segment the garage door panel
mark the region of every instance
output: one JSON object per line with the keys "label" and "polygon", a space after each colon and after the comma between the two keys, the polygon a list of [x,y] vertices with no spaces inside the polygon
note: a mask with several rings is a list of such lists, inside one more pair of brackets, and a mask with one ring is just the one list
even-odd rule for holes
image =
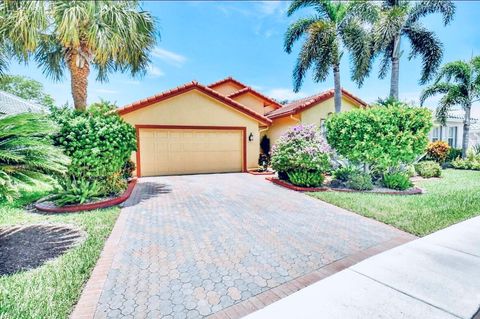
{"label": "garage door panel", "polygon": [[190,129],[145,129],[139,129],[140,168],[142,176],[206,173],[231,172],[238,172],[242,171],[243,163],[243,132],[240,130]]}

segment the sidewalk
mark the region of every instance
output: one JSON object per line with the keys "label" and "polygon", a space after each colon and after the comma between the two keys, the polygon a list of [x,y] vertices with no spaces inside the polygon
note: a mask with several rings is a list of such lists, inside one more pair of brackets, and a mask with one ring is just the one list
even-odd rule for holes
{"label": "sidewalk", "polygon": [[314,284],[244,318],[247,319],[288,319],[292,318],[301,319],[337,318],[341,319],[358,318],[472,318],[480,307],[480,217],[476,217],[393,249],[370,258],[334,275]]}

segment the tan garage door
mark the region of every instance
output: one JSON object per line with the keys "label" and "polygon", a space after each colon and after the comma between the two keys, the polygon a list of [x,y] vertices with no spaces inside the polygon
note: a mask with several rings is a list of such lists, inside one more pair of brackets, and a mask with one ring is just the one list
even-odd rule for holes
{"label": "tan garage door", "polygon": [[241,128],[235,129],[217,129],[195,128],[190,129],[180,128],[139,128],[139,151],[140,172],[141,176],[148,176],[205,173],[236,172],[242,171],[243,165],[243,146],[244,132]]}

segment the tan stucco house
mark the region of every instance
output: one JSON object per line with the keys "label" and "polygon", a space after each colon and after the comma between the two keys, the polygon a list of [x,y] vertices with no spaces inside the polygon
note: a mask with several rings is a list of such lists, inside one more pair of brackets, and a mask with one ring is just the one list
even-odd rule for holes
{"label": "tan stucco house", "polygon": [[[334,113],[333,90],[328,91],[284,105],[256,91],[250,87],[230,77],[206,86],[197,82],[193,82],[133,103],[118,109],[118,113],[137,130],[138,151],[132,156],[137,166],[136,176],[231,172],[242,172],[258,167],[260,137],[267,134],[272,143],[290,127],[300,124],[315,124],[320,127],[329,114]],[[365,102],[343,90],[343,111],[366,106]]]}

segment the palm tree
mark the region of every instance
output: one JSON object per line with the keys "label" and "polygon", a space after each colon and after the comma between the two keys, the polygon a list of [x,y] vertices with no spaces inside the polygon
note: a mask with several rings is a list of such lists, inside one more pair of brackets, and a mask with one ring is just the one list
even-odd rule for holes
{"label": "palm tree", "polygon": [[48,76],[58,81],[63,77],[65,69],[69,70],[71,78],[71,88],[75,109],[86,110],[88,77],[92,66],[98,71],[97,80],[104,81],[108,80],[108,73],[113,71],[130,72],[132,76],[145,73],[149,61],[149,53],[156,43],[157,37],[155,22],[151,14],[142,10],[137,1],[72,1],[68,0],[48,1],[0,1],[0,37],[4,38],[9,52],[20,61],[27,62],[32,56]]}
{"label": "palm tree", "polygon": [[324,0],[294,0],[289,7],[288,12],[289,17],[300,8],[311,7],[315,14],[298,20],[290,25],[285,35],[284,48],[287,53],[291,53],[294,43],[302,37],[306,38],[300,52],[293,72],[294,84],[294,91],[298,92],[303,82],[306,73],[310,68],[314,68],[314,80],[319,83],[326,80],[330,70],[333,70],[335,94],[335,111],[340,113],[342,97],[340,79],[340,63],[344,48],[351,51],[354,66],[352,68],[353,72],[352,79],[361,85],[363,81],[363,74],[368,73],[370,65],[368,60],[370,48],[369,43],[369,33],[364,27],[364,21],[372,17],[368,15],[359,15],[358,5],[359,1],[351,2]]}
{"label": "palm tree", "polygon": [[423,84],[430,80],[441,63],[443,53],[442,44],[434,33],[425,28],[420,22],[421,18],[433,13],[439,13],[443,15],[443,21],[445,26],[450,23],[453,18],[455,11],[455,6],[452,0],[425,0],[414,2],[403,0],[384,0],[380,7],[372,2],[369,5],[377,7],[378,13],[378,17],[373,29],[373,35],[374,41],[372,58],[379,54],[383,55],[379,75],[380,79],[384,79],[389,69],[391,69],[390,97],[398,100],[399,94],[399,65],[402,52],[401,45],[402,38],[407,38],[411,45],[411,50],[408,58],[411,59],[420,55],[422,59],[422,72],[420,83]]}
{"label": "palm tree", "polygon": [[439,121],[444,125],[449,111],[455,106],[461,106],[464,111],[462,153],[462,157],[465,158],[467,152],[471,118],[471,108],[473,103],[480,100],[480,55],[469,61],[456,61],[445,64],[440,70],[434,83],[422,92],[420,99],[422,106],[426,99],[437,94],[443,94],[436,111],[436,115]]}
{"label": "palm tree", "polygon": [[49,174],[57,174],[65,173],[69,162],[69,158],[65,156],[59,148],[53,146],[50,136],[56,129],[55,125],[43,115],[27,113],[0,118],[0,199],[12,199],[17,193],[19,187],[33,184],[37,181],[45,180],[49,180]]}

